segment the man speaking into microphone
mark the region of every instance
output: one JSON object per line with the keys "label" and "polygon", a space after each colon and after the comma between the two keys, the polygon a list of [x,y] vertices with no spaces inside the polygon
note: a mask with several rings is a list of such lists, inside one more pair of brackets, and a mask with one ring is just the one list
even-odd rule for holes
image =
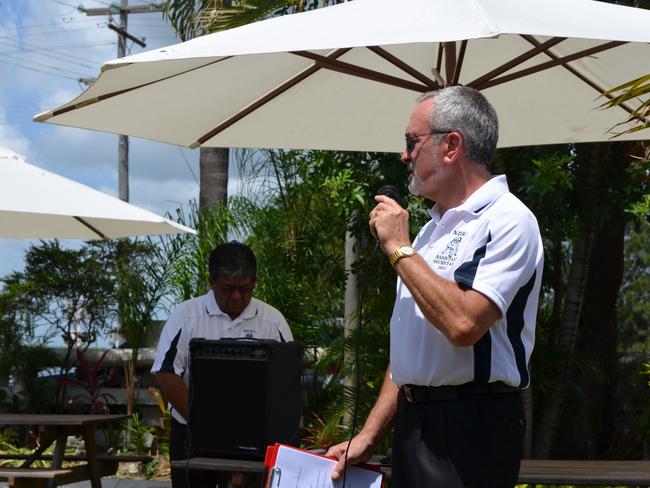
{"label": "man speaking into microphone", "polygon": [[508,190],[506,176],[492,176],[491,167],[498,139],[498,121],[495,111],[479,91],[457,85],[422,95],[406,127],[406,147],[401,159],[407,167],[410,191],[436,202],[429,212],[431,219],[412,242],[409,235],[409,215],[395,199],[380,194],[375,197],[377,204],[370,214],[369,227],[398,274],[396,301],[391,320],[390,364],[378,399],[361,431],[350,441],[331,447],[327,454],[340,459],[331,476],[341,478],[346,460],[351,464],[367,460],[384,435],[394,426],[392,485],[397,488],[432,487],[514,487],[523,451],[525,420],[520,390],[530,386],[528,363],[534,344],[535,322],[543,265],[543,249],[537,221],[529,209]]}

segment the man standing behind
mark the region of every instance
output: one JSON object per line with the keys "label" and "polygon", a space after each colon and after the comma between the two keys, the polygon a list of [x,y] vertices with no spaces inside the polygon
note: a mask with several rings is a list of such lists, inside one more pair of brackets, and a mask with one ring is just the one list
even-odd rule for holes
{"label": "man standing behind", "polygon": [[[235,241],[215,247],[209,257],[209,282],[210,290],[206,295],[183,302],[177,306],[165,325],[160,338],[155,361],[151,371],[155,374],[164,397],[171,405],[172,426],[170,440],[170,460],[187,459],[187,435],[189,367],[189,341],[194,338],[218,339],[227,338],[271,339],[283,342],[293,341],[292,334],[285,319],[277,309],[252,297],[257,275],[256,260],[251,248]],[[174,488],[195,487],[214,487],[218,479],[214,472],[172,469],[172,484]],[[219,478],[220,485],[224,479]]]}
{"label": "man standing behind", "polygon": [[[543,265],[543,248],[536,219],[525,205],[509,192],[505,176],[491,176],[491,166],[498,138],[498,123],[495,111],[479,91],[457,85],[422,95],[406,128],[406,149],[401,158],[407,166],[410,192],[437,202],[429,212],[431,217],[411,245],[407,212],[395,201],[385,196],[376,196],[377,206],[371,211],[369,225],[398,274],[397,295],[391,322],[390,364],[380,395],[362,430],[351,440],[347,462],[354,463],[368,459],[384,435],[395,425],[392,480],[395,488],[430,487],[512,487],[516,483],[523,447],[525,420],[520,390],[530,385],[528,363],[534,344],[535,322]],[[348,442],[331,447],[327,454],[340,459],[331,476],[341,478]]]}

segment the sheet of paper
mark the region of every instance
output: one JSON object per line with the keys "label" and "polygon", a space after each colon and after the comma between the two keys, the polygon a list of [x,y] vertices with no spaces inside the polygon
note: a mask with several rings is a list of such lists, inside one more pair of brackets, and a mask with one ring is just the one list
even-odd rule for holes
{"label": "sheet of paper", "polygon": [[[337,461],[303,451],[283,446],[279,446],[276,462],[276,469],[269,488],[343,488],[342,478],[333,483],[331,477],[331,472]],[[345,488],[381,488],[382,477],[380,473],[370,470],[357,467],[349,467],[346,477]]]}

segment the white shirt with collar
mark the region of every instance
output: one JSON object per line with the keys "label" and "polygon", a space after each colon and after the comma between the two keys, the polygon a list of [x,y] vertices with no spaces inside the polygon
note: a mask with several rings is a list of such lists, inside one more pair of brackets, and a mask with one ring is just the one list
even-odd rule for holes
{"label": "white shirt with collar", "polygon": [[[155,360],[151,372],[155,374],[159,372],[177,374],[189,385],[189,341],[194,338],[219,339],[230,338],[269,339],[286,342],[294,340],[284,316],[275,308],[253,297],[248,305],[237,318],[233,320],[219,308],[212,289],[206,295],[185,301],[177,305],[165,325],[161,334]],[[186,423],[180,414],[172,409],[172,417],[181,423]]]}
{"label": "white shirt with collar", "polygon": [[536,315],[543,268],[543,247],[537,222],[533,214],[522,202],[509,192],[505,176],[496,176],[480,187],[460,206],[450,209],[441,216],[436,205],[429,212],[432,218],[421,230],[412,245],[437,275],[464,288],[476,290],[494,302],[503,315],[477,343],[469,347],[457,347],[426,319],[405,284],[398,278],[396,300],[391,321],[391,372],[394,383],[431,386],[456,385],[471,382],[488,382],[501,381],[512,386],[525,388],[529,385],[528,363],[534,344]]}

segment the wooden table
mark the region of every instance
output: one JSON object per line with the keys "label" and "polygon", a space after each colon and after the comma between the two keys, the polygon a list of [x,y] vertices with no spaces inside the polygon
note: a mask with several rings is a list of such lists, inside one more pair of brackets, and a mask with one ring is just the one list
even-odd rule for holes
{"label": "wooden table", "polygon": [[519,478],[519,483],[562,484],[587,485],[617,485],[650,486],[650,461],[602,460],[522,460]]}
{"label": "wooden table", "polygon": [[[101,478],[111,466],[99,460],[95,440],[95,434],[99,424],[118,421],[128,419],[129,415],[62,415],[18,414],[0,414],[0,426],[23,425],[39,426],[39,433],[44,437],[38,448],[27,457],[19,468],[11,469],[0,469],[0,476],[19,480],[24,477],[27,481],[23,482],[17,481],[15,485],[28,486],[41,486],[45,483],[37,480],[48,479],[47,488],[56,486],[57,482],[66,483],[73,481],[85,479],[90,480],[92,488],[101,488]],[[81,435],[83,439],[85,448],[85,464],[71,468],[61,468],[65,455],[67,439],[71,435]],[[51,469],[40,469],[31,467],[34,461],[43,458],[43,452],[54,443],[54,453],[52,460]],[[17,460],[23,456],[15,456]]]}
{"label": "wooden table", "polygon": [[[650,486],[650,461],[622,461],[614,460],[608,461],[572,460],[522,460],[518,483],[543,484],[606,485],[610,484],[640,486]],[[225,459],[217,458],[192,458],[188,460],[180,460],[171,462],[174,468],[200,469],[227,472],[254,472],[259,473],[264,471],[264,463],[260,461]],[[379,464],[383,473],[390,478],[391,470],[391,465]]]}

